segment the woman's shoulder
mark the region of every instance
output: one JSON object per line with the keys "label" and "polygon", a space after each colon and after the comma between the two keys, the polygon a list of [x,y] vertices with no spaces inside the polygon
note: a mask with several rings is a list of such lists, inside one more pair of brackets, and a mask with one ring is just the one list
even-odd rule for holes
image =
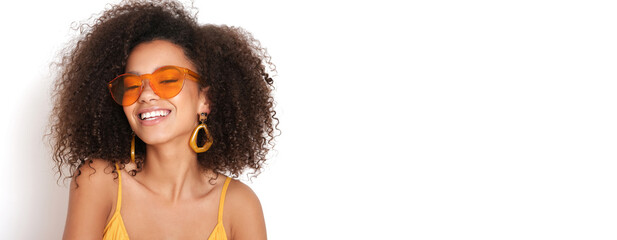
{"label": "woman's shoulder", "polygon": [[[242,182],[234,179],[232,179],[227,190],[225,202],[225,213],[224,215],[228,220],[230,224],[230,233],[235,236],[231,238],[248,239],[261,239],[265,239],[265,223],[261,204],[256,194],[249,186]],[[235,228],[234,226],[240,226]]]}
{"label": "woman's shoulder", "polygon": [[253,190],[246,184],[236,179],[231,178],[227,191],[226,198],[233,202],[242,202],[243,204],[250,203],[259,203],[259,199]]}
{"label": "woman's shoulder", "polygon": [[117,184],[116,180],[118,177],[118,173],[115,172],[115,165],[111,164],[107,161],[102,159],[94,159],[94,160],[87,162],[78,168],[77,173],[74,174],[71,185],[72,189],[75,188],[80,188],[83,186],[86,188],[91,188],[93,187],[99,190],[103,190],[107,188],[113,188],[114,184]]}
{"label": "woman's shoulder", "polygon": [[[259,203],[259,199],[255,193],[248,185],[237,179],[232,177],[226,176],[221,174],[222,177],[217,177],[216,183],[221,189],[225,188],[225,192],[224,201],[226,210],[230,206],[241,205],[253,203]],[[228,180],[229,182],[227,186],[225,185]],[[221,192],[218,193],[222,194]]]}
{"label": "woman's shoulder", "polygon": [[114,206],[117,195],[119,176],[115,169],[115,165],[111,164],[107,161],[100,159],[94,159],[93,161],[87,162],[78,168],[78,171],[72,179],[71,184],[69,198],[69,205],[73,205],[78,206],[80,210],[85,210],[88,212],[95,211],[107,214]]}
{"label": "woman's shoulder", "polygon": [[67,220],[65,227],[64,239],[82,239],[100,237],[100,234],[106,223],[115,204],[116,192],[118,188],[118,175],[114,172],[115,166],[104,160],[97,159],[87,162],[78,168],[78,172],[74,174],[71,184],[69,196],[69,204]]}

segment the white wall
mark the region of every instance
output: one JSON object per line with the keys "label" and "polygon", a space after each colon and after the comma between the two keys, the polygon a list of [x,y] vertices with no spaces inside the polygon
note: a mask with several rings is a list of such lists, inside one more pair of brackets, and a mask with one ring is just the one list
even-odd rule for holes
{"label": "white wall", "polygon": [[[617,220],[616,166],[617,126],[617,23],[616,6],[609,1],[537,1],[373,1],[313,1],[301,3],[286,1],[197,1],[200,22],[243,26],[267,47],[278,69],[276,99],[283,134],[278,140],[278,152],[265,172],[251,184],[263,203],[270,239],[615,239]],[[62,233],[67,203],[67,187],[56,185],[49,152],[41,140],[49,114],[50,85],[48,65],[71,37],[71,22],[83,20],[103,10],[109,1],[62,1],[13,1],[4,3],[0,15],[3,113],[1,118],[0,235],[4,239],[59,239]]]}

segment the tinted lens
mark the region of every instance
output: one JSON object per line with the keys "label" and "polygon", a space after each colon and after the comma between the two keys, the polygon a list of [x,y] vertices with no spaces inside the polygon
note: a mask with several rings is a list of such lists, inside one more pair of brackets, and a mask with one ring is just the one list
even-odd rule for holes
{"label": "tinted lens", "polygon": [[183,84],[183,73],[179,69],[172,67],[165,67],[158,70],[151,75],[150,83],[154,90],[157,95],[163,98],[169,99],[175,96],[182,90]]}
{"label": "tinted lens", "polygon": [[113,80],[110,84],[110,89],[112,96],[117,103],[121,105],[126,106],[130,105],[135,102],[138,98],[140,94],[141,90],[141,85],[142,83],[140,77],[135,75],[129,74],[125,74],[120,76]]}

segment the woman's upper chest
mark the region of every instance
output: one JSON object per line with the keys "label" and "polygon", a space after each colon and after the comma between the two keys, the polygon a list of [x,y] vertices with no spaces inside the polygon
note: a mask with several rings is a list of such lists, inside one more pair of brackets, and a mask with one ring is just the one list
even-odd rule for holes
{"label": "woman's upper chest", "polygon": [[212,186],[201,196],[190,198],[181,198],[176,200],[172,200],[155,193],[137,182],[133,179],[123,182],[121,213],[124,224],[128,234],[132,240],[147,239],[206,239],[218,223],[220,189],[217,184]]}

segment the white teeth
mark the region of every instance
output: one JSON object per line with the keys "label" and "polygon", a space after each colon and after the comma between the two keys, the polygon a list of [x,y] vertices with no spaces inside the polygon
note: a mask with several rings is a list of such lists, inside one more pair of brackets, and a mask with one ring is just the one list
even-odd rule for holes
{"label": "white teeth", "polygon": [[144,120],[150,118],[162,116],[163,117],[168,115],[169,111],[165,110],[156,110],[154,111],[148,112],[140,114],[140,119]]}

